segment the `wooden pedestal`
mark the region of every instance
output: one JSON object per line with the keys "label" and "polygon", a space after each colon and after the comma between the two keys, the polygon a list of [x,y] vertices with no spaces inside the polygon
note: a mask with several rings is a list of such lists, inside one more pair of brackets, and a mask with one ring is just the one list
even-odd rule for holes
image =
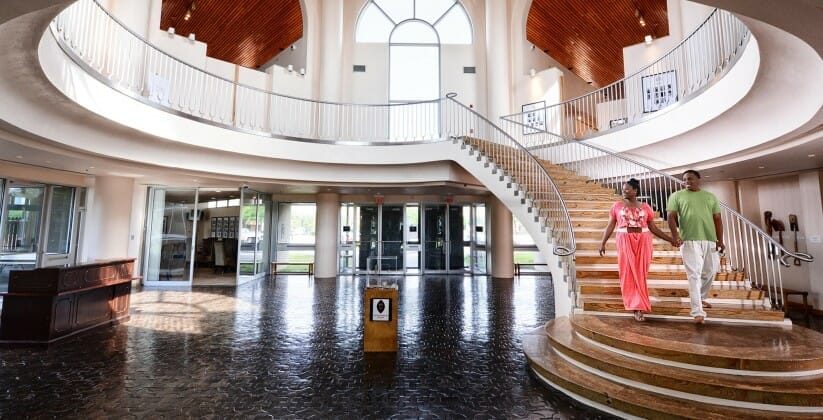
{"label": "wooden pedestal", "polygon": [[[364,306],[365,310],[364,327],[364,352],[396,352],[398,348],[398,290],[396,285],[383,287],[367,287],[364,294],[365,298]],[[389,320],[381,320],[387,317]],[[382,307],[383,313],[379,312]],[[384,306],[388,303],[388,307]]]}

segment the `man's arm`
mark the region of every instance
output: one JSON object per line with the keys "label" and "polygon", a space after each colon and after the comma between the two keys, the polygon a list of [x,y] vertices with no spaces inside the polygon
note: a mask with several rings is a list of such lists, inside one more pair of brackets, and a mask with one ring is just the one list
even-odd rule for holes
{"label": "man's arm", "polygon": [[720,212],[713,214],[713,219],[717,240],[716,245],[716,249],[721,252],[725,250],[725,245],[723,241],[723,228],[722,221]]}
{"label": "man's arm", "polygon": [[673,242],[678,247],[682,245],[682,239],[680,238],[679,231],[677,225],[678,219],[678,215],[676,211],[668,211],[668,225],[672,236]]}

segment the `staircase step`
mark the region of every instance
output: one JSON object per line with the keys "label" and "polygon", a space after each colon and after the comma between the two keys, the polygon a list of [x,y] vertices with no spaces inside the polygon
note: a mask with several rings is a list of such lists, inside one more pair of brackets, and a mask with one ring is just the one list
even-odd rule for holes
{"label": "staircase step", "polygon": [[667,360],[701,366],[730,369],[769,372],[797,372],[823,369],[823,334],[795,325],[788,328],[777,326],[733,325],[718,323],[695,324],[691,322],[675,322],[650,319],[647,324],[638,323],[629,317],[600,316],[585,314],[576,314],[570,319],[577,333],[602,344],[634,353]]}
{"label": "staircase step", "polygon": [[[743,287],[737,288],[712,288],[709,292],[709,299],[730,299],[753,300],[762,300],[765,295],[762,291]],[[580,284],[579,288],[580,300],[587,300],[586,295],[595,295],[602,296],[606,295],[621,296],[621,289],[618,282],[617,284]],[[688,284],[684,283],[681,285],[659,286],[648,285],[647,289],[650,296],[655,297],[678,298],[689,298]]]}
{"label": "staircase step", "polygon": [[[705,309],[709,321],[713,318],[742,319],[778,322],[784,320],[784,313],[780,311],[775,311],[768,308],[759,303],[748,302],[739,304],[715,303],[712,308]],[[582,301],[583,310],[591,312],[631,313],[625,309],[621,298],[617,297],[611,298],[600,297],[602,298],[588,298]],[[672,301],[658,301],[652,303],[652,309],[651,314],[673,316],[690,317],[690,306],[688,302]]]}
{"label": "staircase step", "polygon": [[612,198],[606,199],[601,198],[587,194],[579,194],[579,198],[576,198],[567,200],[566,198],[569,194],[564,194],[563,197],[567,207],[568,208],[592,210],[601,209],[610,209],[614,202]]}
{"label": "staircase step", "polygon": [[[769,417],[792,418],[792,414],[782,414],[776,417],[773,412],[731,407],[717,404],[700,403],[698,409],[694,401],[685,400],[666,394],[655,393],[604,378],[574,365],[562,357],[552,347],[543,327],[539,328],[524,335],[523,340],[524,353],[529,364],[534,373],[551,387],[558,387],[577,396],[599,404],[619,417],[626,417],[626,414],[644,418],[676,419],[681,418],[725,419],[730,418],[748,419],[756,416],[765,418]],[[806,417],[799,414],[798,418]]]}
{"label": "staircase step", "polygon": [[[577,250],[585,251],[586,250],[599,250],[600,246],[599,237],[592,240],[587,241],[582,238],[576,236],[577,242]],[[652,246],[654,251],[675,251],[679,252],[679,249],[674,247],[667,243],[662,241],[655,241]],[[617,249],[614,241],[608,241],[606,245],[606,251],[613,251]]]}
{"label": "staircase step", "polygon": [[[619,274],[616,268],[612,270],[608,270],[600,269],[598,270],[582,268],[577,268],[576,271],[578,279],[619,279]],[[651,279],[670,280],[685,280],[687,279],[685,271],[666,271],[650,270],[648,273],[647,278]]]}
{"label": "staircase step", "polygon": [[[596,255],[584,255],[578,254],[575,259],[577,265],[590,264],[616,264],[618,263],[616,254],[613,253],[602,256]],[[651,264],[678,265],[682,265],[682,256],[678,253],[676,254],[672,253],[669,255],[663,255],[659,253],[656,253],[652,255]],[[721,267],[726,266],[729,260],[724,256],[720,260]]]}
{"label": "staircase step", "polygon": [[[692,394],[757,404],[763,404],[810,407],[823,407],[823,376],[811,375],[799,377],[745,376],[701,370],[699,366],[687,367],[672,366],[667,360],[650,358],[646,359],[624,355],[596,345],[581,338],[575,331],[568,316],[549,321],[544,328],[553,349],[585,365],[606,373],[633,381],[658,387]],[[632,319],[620,319],[623,331],[633,335],[646,336],[652,329],[662,329],[668,332],[677,331],[683,326],[649,320],[647,324],[640,325]],[[769,352],[771,343],[764,343],[762,351]],[[731,326],[726,329],[740,329],[751,327]],[[767,334],[775,331],[761,331]]]}

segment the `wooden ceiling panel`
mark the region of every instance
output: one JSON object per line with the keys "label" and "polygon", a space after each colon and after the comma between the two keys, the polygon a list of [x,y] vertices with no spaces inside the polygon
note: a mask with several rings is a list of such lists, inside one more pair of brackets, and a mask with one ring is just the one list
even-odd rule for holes
{"label": "wooden ceiling panel", "polygon": [[[207,56],[252,68],[258,68],[301,38],[303,33],[302,11],[299,0],[162,0],[161,29],[165,31],[174,26],[176,34],[183,36],[195,33],[196,39],[207,44]],[[191,14],[186,20],[187,13]]]}
{"label": "wooden ceiling panel", "polygon": [[[533,0],[527,19],[527,40],[582,78],[597,87],[605,86],[624,77],[622,49],[627,46],[644,42],[644,37],[651,34],[653,38],[665,37],[669,32],[666,0]],[[640,22],[641,16],[646,25],[642,26]]]}

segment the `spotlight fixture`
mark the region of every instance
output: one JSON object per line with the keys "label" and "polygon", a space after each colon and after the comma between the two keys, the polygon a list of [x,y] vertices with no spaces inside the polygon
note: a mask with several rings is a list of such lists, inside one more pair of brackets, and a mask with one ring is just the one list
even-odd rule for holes
{"label": "spotlight fixture", "polygon": [[189,21],[192,15],[192,14],[196,7],[194,1],[192,1],[192,2],[184,15],[183,19],[186,21]]}
{"label": "spotlight fixture", "polygon": [[306,73],[306,72],[305,68],[301,68],[299,72],[301,76],[302,75],[305,75]]}
{"label": "spotlight fixture", "polygon": [[189,34],[188,39],[193,42],[195,41],[195,32],[194,34],[193,32]]}
{"label": "spotlight fixture", "polygon": [[168,36],[173,36],[175,33],[175,28],[170,26],[167,30],[167,33],[170,35]]}
{"label": "spotlight fixture", "polygon": [[533,68],[531,68],[529,72],[530,76],[534,77],[536,74],[536,70]]}
{"label": "spotlight fixture", "polygon": [[650,35],[646,35],[644,39],[645,44],[647,45],[651,45],[653,40],[652,36]]}
{"label": "spotlight fixture", "polygon": [[289,64],[287,67],[287,69],[289,72],[293,72],[294,70],[293,65]]}

